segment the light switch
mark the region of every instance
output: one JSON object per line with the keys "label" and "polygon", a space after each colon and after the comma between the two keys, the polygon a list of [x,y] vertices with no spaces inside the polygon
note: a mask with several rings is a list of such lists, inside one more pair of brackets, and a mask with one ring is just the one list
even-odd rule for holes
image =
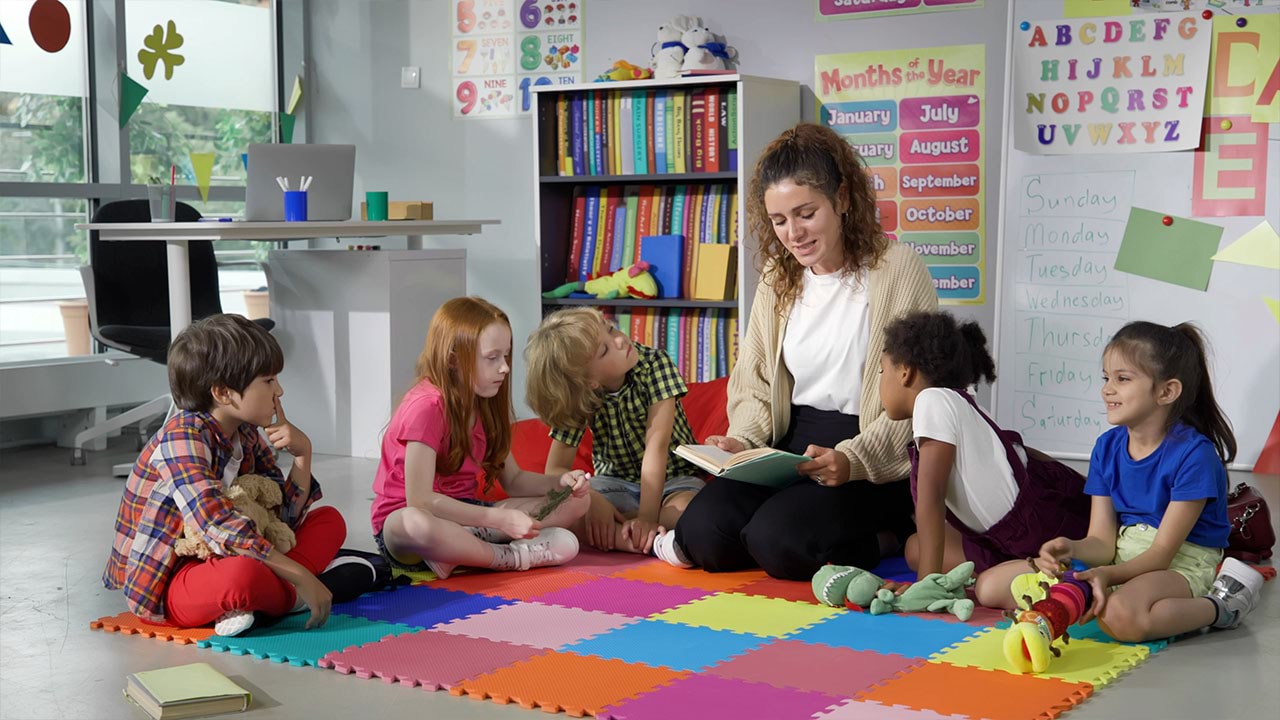
{"label": "light switch", "polygon": [[420,86],[420,67],[414,66],[401,67],[401,87],[407,89],[418,89]]}

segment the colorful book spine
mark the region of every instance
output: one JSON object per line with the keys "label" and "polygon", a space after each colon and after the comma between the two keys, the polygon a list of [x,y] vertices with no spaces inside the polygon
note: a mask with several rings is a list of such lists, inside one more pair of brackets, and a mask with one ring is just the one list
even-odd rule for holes
{"label": "colorful book spine", "polygon": [[597,268],[597,272],[605,274],[615,269],[612,264],[614,237],[614,228],[616,220],[616,212],[620,199],[617,188],[608,188],[603,191],[605,196],[604,204],[604,220],[601,232],[601,256]]}
{"label": "colorful book spine", "polygon": [[600,200],[600,187],[587,187],[585,192],[586,196],[585,207],[583,241],[578,271],[578,282],[584,282],[591,278],[594,272],[593,259],[595,255],[596,231]]}
{"label": "colorful book spine", "polygon": [[607,173],[604,163],[603,140],[602,134],[604,115],[602,98],[600,93],[592,93],[591,105],[593,110],[592,121],[592,175],[602,175]]}
{"label": "colorful book spine", "polygon": [[726,163],[729,171],[738,171],[738,95],[736,87],[730,87],[727,93],[727,114],[726,122],[727,126],[726,139]]}
{"label": "colorful book spine", "polygon": [[667,318],[665,326],[666,335],[664,349],[673,362],[678,366],[679,362],[679,332],[680,310],[673,308],[667,311]]}
{"label": "colorful book spine", "polygon": [[572,174],[571,154],[569,148],[569,99],[564,95],[558,95],[554,102],[556,127],[556,162],[557,174],[563,176]]}
{"label": "colorful book spine", "polygon": [[635,262],[639,256],[637,245],[638,236],[636,230],[638,221],[639,201],[639,188],[635,186],[626,186],[624,190],[624,199],[626,214],[623,250],[619,267],[628,266]]}
{"label": "colorful book spine", "polygon": [[683,92],[676,92],[673,97],[672,107],[673,111],[673,147],[669,154],[673,161],[673,173],[687,173],[686,165],[687,149],[687,95]]}
{"label": "colorful book spine", "polygon": [[625,242],[625,231],[627,220],[626,204],[620,203],[615,211],[613,231],[612,251],[608,269],[611,273],[631,263],[625,260],[627,249]]}
{"label": "colorful book spine", "polygon": [[567,258],[566,281],[579,280],[579,267],[582,251],[585,215],[586,209],[586,196],[583,187],[579,186],[574,189],[573,194],[570,239],[570,248]]}
{"label": "colorful book spine", "polygon": [[633,113],[633,96],[629,93],[622,91],[620,99],[621,114],[619,124],[619,131],[621,142],[621,158],[623,174],[630,175],[635,173],[634,152]]}
{"label": "colorful book spine", "polygon": [[656,233],[651,221],[652,209],[657,189],[653,186],[642,186],[639,191],[639,196],[636,221],[636,238],[642,237]]}
{"label": "colorful book spine", "polygon": [[585,123],[584,103],[582,94],[574,94],[570,102],[570,149],[572,160],[573,175],[578,176],[586,174],[583,131]]}
{"label": "colorful book spine", "polygon": [[718,142],[718,152],[720,167],[721,170],[729,170],[727,157],[728,147],[728,115],[729,93],[728,89],[722,89],[719,96],[719,111],[717,117],[719,125]]}
{"label": "colorful book spine", "polygon": [[705,172],[705,119],[706,109],[705,90],[697,89],[691,92],[689,101],[690,103],[689,122],[691,134],[691,142],[692,172]]}
{"label": "colorful book spine", "polygon": [[610,216],[608,209],[608,202],[609,198],[607,189],[602,189],[597,211],[595,250],[591,263],[592,267],[592,277],[597,277],[603,273],[606,265],[608,256],[606,252],[605,241],[609,236],[606,232],[606,225]]}
{"label": "colorful book spine", "polygon": [[666,108],[668,99],[666,91],[659,91],[655,94],[654,115],[654,173],[666,173]]}
{"label": "colorful book spine", "polygon": [[609,93],[610,117],[609,131],[611,152],[611,174],[622,174],[622,169],[621,155],[622,155],[620,124],[620,98],[619,93]]}
{"label": "colorful book spine", "polygon": [[655,135],[654,131],[655,123],[655,117],[656,99],[654,93],[649,93],[646,108],[645,128],[646,140],[646,173],[656,173],[655,155],[656,151]]}
{"label": "colorful book spine", "polygon": [[665,114],[664,121],[666,153],[665,158],[665,168],[662,170],[667,173],[675,173],[675,168],[674,157],[675,153],[674,138],[674,99],[678,92],[672,92],[665,107]]}
{"label": "colorful book spine", "polygon": [[704,141],[706,145],[705,157],[705,169],[709,172],[718,172],[720,168],[719,147],[719,138],[720,126],[719,122],[720,100],[720,89],[716,87],[706,89],[704,121],[706,126],[704,132]]}
{"label": "colorful book spine", "polygon": [[727,341],[728,319],[728,312],[724,313],[717,313],[717,327],[716,336],[717,358],[717,368],[716,377],[723,377],[728,375],[728,345]]}
{"label": "colorful book spine", "polygon": [[645,127],[645,122],[647,103],[647,96],[645,90],[636,90],[633,95],[633,123],[632,127],[633,137],[635,174],[648,174],[646,162],[647,155]]}

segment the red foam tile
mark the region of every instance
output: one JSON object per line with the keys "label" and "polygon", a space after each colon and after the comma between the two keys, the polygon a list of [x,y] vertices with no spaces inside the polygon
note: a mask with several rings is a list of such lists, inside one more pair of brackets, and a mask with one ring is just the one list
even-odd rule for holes
{"label": "red foam tile", "polygon": [[680,569],[661,562],[657,562],[630,568],[614,574],[613,577],[677,586],[719,591],[734,591],[741,586],[764,579],[768,576],[761,570],[752,570],[722,573],[709,573],[700,569]]}
{"label": "red foam tile", "polygon": [[766,576],[764,579],[754,581],[740,587],[734,591],[741,594],[770,597],[814,604],[822,604],[814,595],[811,583],[798,581],[782,580]]}
{"label": "red foam tile", "polygon": [[319,666],[366,679],[377,677],[388,683],[398,682],[410,686],[420,686],[429,690],[450,689],[469,677],[485,674],[536,655],[541,650],[514,644],[428,630],[420,632],[395,636],[354,648],[328,653],[317,662]]}
{"label": "red foam tile", "polygon": [[1089,683],[1072,683],[1049,677],[1013,674],[934,662],[928,662],[913,667],[854,699],[955,715],[962,715],[989,720],[1046,720],[1054,718],[1088,698],[1094,690]]}
{"label": "red foam tile", "polygon": [[118,632],[124,635],[134,635],[182,644],[192,644],[208,638],[215,634],[212,628],[180,628],[175,626],[150,624],[143,621],[131,612],[124,612],[113,616],[104,617],[90,622],[90,629],[98,629],[108,632]]}
{"label": "red foam tile", "polygon": [[718,676],[818,692],[843,697],[850,697],[925,661],[916,658],[785,640],[781,640],[763,646],[711,668],[707,673]]}
{"label": "red foam tile", "polygon": [[501,572],[479,571],[464,575],[452,576],[445,580],[437,580],[426,583],[432,587],[517,600],[526,600],[535,596],[578,585],[596,579],[595,574],[566,570],[560,567],[535,569],[525,572]]}
{"label": "red foam tile", "polygon": [[611,575],[633,567],[654,564],[666,564],[652,556],[617,551],[613,552],[605,552],[583,545],[575,559],[563,567],[572,571],[592,573],[598,575]]}
{"label": "red foam tile", "polygon": [[586,714],[599,715],[601,709],[636,697],[689,675],[689,673],[615,660],[551,651],[477,677],[466,679],[450,690],[451,694],[468,696],[477,699],[490,699],[500,704],[515,703],[528,709],[539,708],[547,712],[563,711],[572,716],[580,717]]}

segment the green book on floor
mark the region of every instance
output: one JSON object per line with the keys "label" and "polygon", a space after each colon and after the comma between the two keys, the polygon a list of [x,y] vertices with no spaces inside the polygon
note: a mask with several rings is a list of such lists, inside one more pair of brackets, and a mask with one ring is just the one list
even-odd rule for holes
{"label": "green book on floor", "polygon": [[745,450],[738,453],[730,453],[711,445],[679,445],[672,453],[691,462],[714,476],[773,487],[785,487],[796,480],[795,466],[808,461],[812,458],[770,448],[760,448]]}
{"label": "green book on floor", "polygon": [[206,663],[196,663],[136,673],[128,675],[124,695],[157,720],[168,720],[243,711],[249,707],[251,694]]}

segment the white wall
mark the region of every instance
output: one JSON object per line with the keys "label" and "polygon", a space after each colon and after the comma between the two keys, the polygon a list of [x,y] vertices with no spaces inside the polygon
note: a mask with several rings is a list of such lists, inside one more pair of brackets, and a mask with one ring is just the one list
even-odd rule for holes
{"label": "white wall", "polygon": [[[389,190],[394,198],[433,200],[437,217],[498,218],[503,224],[469,240],[426,240],[428,246],[468,247],[468,292],[494,301],[511,315],[517,353],[540,318],[537,260],[532,232],[533,164],[532,119],[456,120],[452,117],[448,68],[452,4],[443,0],[311,0],[309,4],[310,142],[358,144],[356,191]],[[812,86],[815,54],[978,43],[987,43],[987,282],[994,282],[995,231],[1001,207],[998,183],[1001,155],[1006,24],[1006,3],[991,1],[982,9],[887,18],[818,22],[813,0],[645,0],[586,0],[584,66],[589,79],[619,58],[646,65],[657,26],[677,14],[694,14],[738,49],[742,73],[797,80],[806,88],[801,117],[814,118]],[[991,335],[993,289],[986,305],[954,308],[960,316],[977,318]],[[399,86],[400,66],[421,66],[422,89],[402,90]],[[513,387],[519,415],[529,415],[523,403],[524,367],[517,359]]]}

